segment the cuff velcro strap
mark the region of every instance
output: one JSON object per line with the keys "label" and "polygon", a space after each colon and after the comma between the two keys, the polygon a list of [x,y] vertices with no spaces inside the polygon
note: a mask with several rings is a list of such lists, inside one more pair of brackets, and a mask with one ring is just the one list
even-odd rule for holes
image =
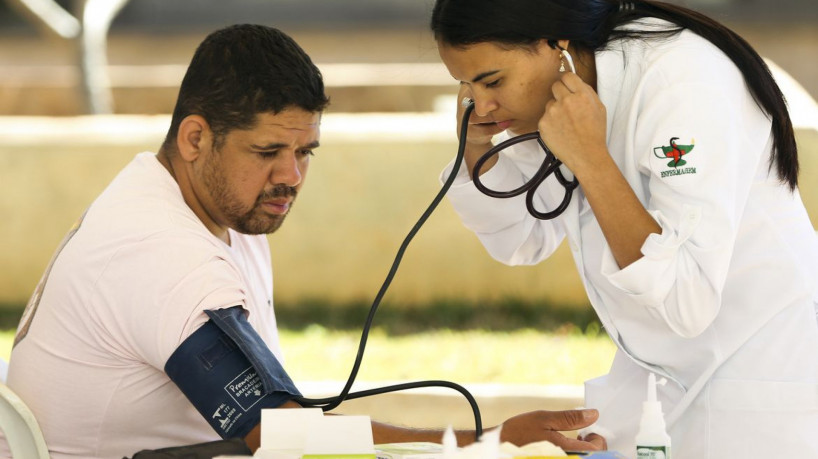
{"label": "cuff velcro strap", "polygon": [[231,308],[205,311],[209,318],[226,334],[232,339],[258,372],[266,393],[285,390],[291,393],[299,393],[297,389],[268,347],[248,322],[241,307],[236,306]]}

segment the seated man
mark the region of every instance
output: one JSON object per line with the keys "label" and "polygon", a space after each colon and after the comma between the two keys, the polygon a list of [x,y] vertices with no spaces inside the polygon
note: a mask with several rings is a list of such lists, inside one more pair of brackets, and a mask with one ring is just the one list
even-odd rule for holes
{"label": "seated man", "polygon": [[[270,252],[265,235],[280,227],[303,183],[313,152],[318,147],[320,117],[328,102],[319,70],[291,38],[271,27],[246,25],[229,27],[209,35],[198,48],[184,77],[168,133],[158,153],[139,153],[90,206],[56,252],[26,309],[14,343],[8,384],[27,402],[39,421],[53,458],[121,458],[140,450],[213,441],[222,438],[244,438],[251,450],[257,449],[261,408],[297,406],[298,390],[283,369],[273,308]],[[598,437],[595,444],[567,438],[555,431],[583,428],[597,419],[595,411],[537,412],[512,417],[503,430],[504,439],[519,443],[547,439],[573,449],[596,449],[604,443]],[[372,423],[375,442],[440,440],[440,433]],[[460,432],[459,441],[469,442],[474,433]]]}

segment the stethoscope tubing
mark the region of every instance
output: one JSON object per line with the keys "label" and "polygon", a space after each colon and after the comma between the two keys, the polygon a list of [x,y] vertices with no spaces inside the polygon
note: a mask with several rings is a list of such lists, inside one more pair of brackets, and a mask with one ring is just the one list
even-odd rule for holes
{"label": "stethoscope tubing", "polygon": [[[445,196],[454,182],[465,155],[465,142],[461,142],[453,166],[452,171],[435,197],[405,238],[399,249],[388,274],[373,302],[364,324],[355,360],[346,383],[338,396],[319,398],[296,397],[292,399],[305,407],[319,407],[325,412],[333,410],[346,400],[409,389],[425,387],[445,387],[458,391],[466,398],[473,412],[475,427],[475,439],[479,440],[483,432],[482,420],[478,404],[470,392],[461,385],[448,381],[432,380],[404,383],[373,389],[350,392],[359,371],[363,358],[371,326],[380,303],[396,273],[404,253],[410,242]],[[463,124],[460,131],[460,138],[465,139],[468,126]],[[465,109],[465,117],[469,117],[474,108],[473,104]]]}
{"label": "stethoscope tubing", "polygon": [[[503,199],[514,197],[526,192],[526,206],[529,213],[536,218],[543,220],[553,219],[560,215],[566,210],[570,203],[573,191],[579,184],[576,178],[567,180],[560,169],[562,163],[551,151],[543,140],[538,131],[535,131],[508,139],[491,148],[476,161],[472,170],[472,180],[476,188],[482,193],[491,197]],[[480,178],[482,167],[488,160],[501,151],[516,144],[535,139],[545,153],[545,159],[533,177],[520,187],[507,191],[492,190],[483,184]],[[565,193],[561,202],[554,210],[547,212],[541,212],[535,208],[534,199],[537,188],[553,173],[558,181],[565,189]],[[467,130],[461,127],[460,150],[465,148]],[[471,111],[467,109],[462,120],[462,126],[467,126]],[[473,109],[475,102],[469,101],[468,107]]]}

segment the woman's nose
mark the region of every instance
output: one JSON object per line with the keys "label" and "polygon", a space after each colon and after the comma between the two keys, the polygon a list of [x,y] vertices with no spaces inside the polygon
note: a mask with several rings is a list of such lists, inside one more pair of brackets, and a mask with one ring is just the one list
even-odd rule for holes
{"label": "woman's nose", "polygon": [[498,108],[496,100],[490,97],[482,96],[484,97],[475,97],[474,100],[475,107],[474,112],[477,116],[482,117],[488,116],[492,112]]}

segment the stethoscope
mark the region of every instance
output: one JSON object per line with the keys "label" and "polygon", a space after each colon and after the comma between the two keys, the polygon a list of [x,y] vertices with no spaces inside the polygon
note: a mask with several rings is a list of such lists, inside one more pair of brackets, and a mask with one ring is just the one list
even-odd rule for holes
{"label": "stethoscope", "polygon": [[[429,387],[445,387],[456,391],[465,397],[473,413],[475,428],[475,439],[479,440],[483,432],[481,415],[476,399],[465,387],[449,381],[435,380],[419,381],[392,385],[368,390],[352,392],[351,390],[360,368],[363,358],[368,338],[369,332],[377,310],[396,273],[408,245],[442,200],[455,181],[460,165],[464,162],[465,141],[461,141],[454,162],[453,169],[442,186],[429,205],[404,239],[393,261],[392,265],[371,306],[363,327],[356,357],[349,376],[339,395],[325,398],[309,398],[301,396],[292,399],[305,407],[315,407],[320,408],[324,411],[331,411],[345,401],[370,396],[410,389]],[[465,122],[461,127],[460,138],[465,140],[468,126]],[[466,118],[474,108],[472,104],[466,111]]]}
{"label": "stethoscope", "polygon": [[[567,208],[573,191],[578,185],[576,179],[569,181],[560,172],[559,167],[562,163],[556,158],[540,137],[538,132],[532,132],[505,141],[492,148],[482,156],[474,166],[473,181],[480,191],[490,196],[501,198],[513,197],[527,191],[527,206],[530,213],[537,218],[550,219],[559,215]],[[445,387],[459,392],[466,398],[473,412],[475,424],[475,437],[479,440],[483,430],[480,412],[476,400],[468,390],[456,383],[438,380],[421,381],[399,384],[368,390],[353,392],[351,390],[361,365],[370,329],[376,312],[384,296],[396,273],[404,253],[410,242],[442,200],[455,181],[459,168],[464,160],[469,117],[474,109],[474,102],[467,98],[462,101],[465,109],[460,129],[460,140],[452,171],[435,197],[405,238],[382,285],[375,298],[365,321],[356,357],[347,381],[339,395],[320,399],[295,396],[294,400],[305,407],[317,407],[325,411],[331,411],[346,400],[410,389],[425,387]],[[546,154],[546,158],[536,174],[528,183],[512,191],[500,192],[488,189],[479,180],[479,172],[484,162],[509,146],[535,138]],[[543,213],[536,211],[533,206],[533,195],[538,186],[553,172],[566,191],[562,203],[554,211]],[[565,51],[564,55],[573,73],[575,69],[570,55]]]}
{"label": "stethoscope", "polygon": [[[552,219],[562,214],[567,208],[570,203],[573,192],[579,184],[575,177],[571,180],[566,179],[559,167],[563,164],[551,151],[543,140],[538,131],[529,133],[508,139],[491,148],[477,160],[472,171],[472,180],[476,188],[485,195],[496,198],[511,198],[526,192],[526,206],[528,211],[533,217],[544,220]],[[493,190],[484,185],[479,177],[483,164],[503,150],[519,143],[535,139],[546,155],[541,166],[530,180],[518,188],[508,191],[501,191]],[[565,190],[562,201],[554,210],[547,212],[540,212],[534,206],[534,197],[538,188],[551,174],[554,174],[559,184],[563,186]],[[465,97],[460,103],[465,109],[462,120],[463,132],[460,138],[461,150],[465,145],[468,121],[474,108],[474,100]],[[562,50],[562,55],[568,63],[571,72],[576,73],[575,67],[570,54]]]}

